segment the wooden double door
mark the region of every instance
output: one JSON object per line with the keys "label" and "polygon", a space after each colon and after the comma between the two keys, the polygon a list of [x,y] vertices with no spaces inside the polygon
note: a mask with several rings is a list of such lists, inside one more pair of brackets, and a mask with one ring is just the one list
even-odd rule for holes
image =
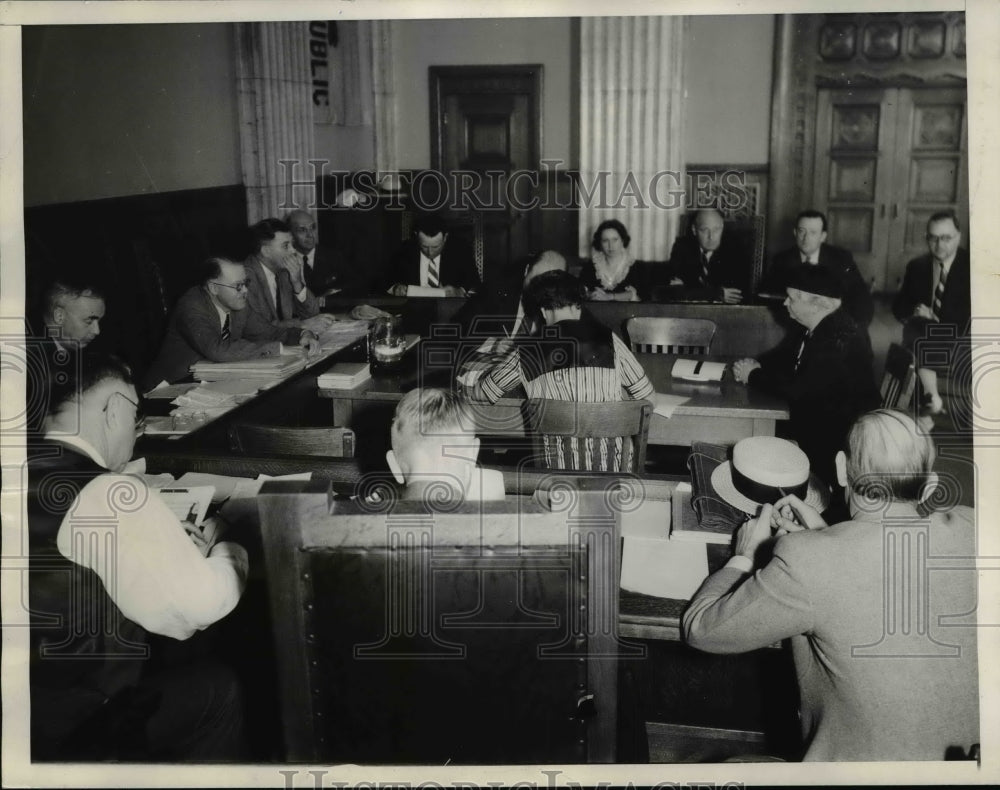
{"label": "wooden double door", "polygon": [[934,212],[946,209],[956,210],[964,230],[968,225],[967,121],[965,88],[892,88],[869,89],[823,89],[818,92],[813,204],[828,214],[829,242],[851,249],[862,273],[876,291],[897,291],[908,260],[927,251],[925,236],[927,220]]}

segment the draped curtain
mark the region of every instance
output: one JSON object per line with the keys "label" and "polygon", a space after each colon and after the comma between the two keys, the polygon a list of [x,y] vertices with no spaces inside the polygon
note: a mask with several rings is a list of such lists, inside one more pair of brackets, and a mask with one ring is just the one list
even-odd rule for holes
{"label": "draped curtain", "polygon": [[248,222],[252,224],[266,217],[280,216],[297,207],[307,207],[315,204],[315,173],[308,160],[316,158],[311,97],[311,83],[308,22],[267,22],[236,24],[241,158],[247,201]]}
{"label": "draped curtain", "polygon": [[580,185],[593,195],[579,194],[579,245],[581,255],[589,256],[592,233],[603,219],[615,218],[624,222],[632,239],[630,249],[637,259],[666,261],[682,220],[685,200],[681,104],[683,85],[683,44],[685,24],[684,17],[659,16],[649,17],[582,18],[581,27],[581,107]]}

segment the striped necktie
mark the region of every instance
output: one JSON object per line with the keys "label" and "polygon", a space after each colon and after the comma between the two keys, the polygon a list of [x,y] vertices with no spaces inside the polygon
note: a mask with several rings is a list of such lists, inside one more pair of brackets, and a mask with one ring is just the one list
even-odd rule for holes
{"label": "striped necktie", "polygon": [[438,265],[439,258],[429,258],[428,269],[428,287],[439,287],[440,283],[439,278],[439,263]]}
{"label": "striped necktie", "polygon": [[230,339],[230,317],[228,312],[225,317],[224,322],[222,326],[221,339],[225,341]]}
{"label": "striped necktie", "polygon": [[933,297],[932,310],[935,320],[941,321],[942,306],[947,277],[947,273],[942,262],[938,262],[938,280]]}
{"label": "striped necktie", "polygon": [[704,285],[709,285],[709,260],[707,255],[703,250],[701,253],[702,281]]}

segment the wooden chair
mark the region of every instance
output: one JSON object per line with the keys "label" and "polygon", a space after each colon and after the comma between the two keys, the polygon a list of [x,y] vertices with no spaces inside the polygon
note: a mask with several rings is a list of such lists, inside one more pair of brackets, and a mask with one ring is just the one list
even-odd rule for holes
{"label": "wooden chair", "polygon": [[644,468],[649,427],[653,406],[648,400],[592,403],[543,399],[532,399],[526,402],[527,424],[532,435],[534,454],[537,464],[551,469],[611,472],[641,472]]}
{"label": "wooden chair", "polygon": [[887,354],[885,368],[880,388],[882,407],[904,410],[910,410],[916,386],[916,375],[913,354],[900,345],[892,342],[889,347]]}
{"label": "wooden chair", "polygon": [[269,454],[303,456],[320,456],[342,458],[353,458],[355,449],[355,435],[352,429],[339,427],[294,427],[248,424],[233,424],[229,430],[230,446],[235,452],[255,454]]}
{"label": "wooden chair", "polygon": [[708,319],[690,318],[640,317],[632,317],[626,321],[625,330],[633,351],[694,355],[708,355],[716,330],[716,324]]}
{"label": "wooden chair", "polygon": [[476,764],[614,762],[616,758],[618,657],[635,655],[635,647],[616,636],[620,526],[601,487],[580,491],[574,511],[549,509],[529,497],[511,497],[488,508],[469,503],[449,512],[427,512],[424,503],[398,502],[383,511],[330,497],[305,483],[267,483],[257,500],[278,672],[278,690],[287,761],[304,762]]}

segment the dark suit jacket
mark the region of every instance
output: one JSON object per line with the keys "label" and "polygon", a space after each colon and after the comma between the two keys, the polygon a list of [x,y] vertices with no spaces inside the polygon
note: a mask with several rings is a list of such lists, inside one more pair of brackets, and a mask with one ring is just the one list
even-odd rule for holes
{"label": "dark suit jacket", "polygon": [[[230,313],[230,338],[223,340],[218,313],[207,291],[200,285],[188,290],[179,300],[171,316],[166,335],[158,355],[148,370],[142,382],[143,392],[147,391],[164,380],[171,383],[185,377],[194,362],[205,358],[214,362],[237,361],[280,354],[279,341],[296,344],[301,333],[298,328],[281,329],[268,323],[248,308]],[[246,340],[248,335],[255,336],[256,340]]]}
{"label": "dark suit jacket", "polygon": [[[262,263],[255,255],[244,261],[249,285],[247,310],[251,310],[266,323],[281,329],[300,326],[301,320],[314,316],[319,312],[319,302],[308,287],[305,300],[301,302],[295,297],[289,273],[282,270],[276,274],[279,309],[272,301]],[[249,340],[274,339],[269,336],[265,337],[253,331],[245,335]],[[261,325],[255,322],[254,327]]]}
{"label": "dark suit jacket", "polygon": [[[440,255],[439,268],[439,278],[442,286],[464,287],[468,290],[478,290],[481,285],[472,250],[460,240],[450,237]],[[420,282],[420,251],[418,241],[414,238],[405,242],[394,257],[387,275],[385,285],[386,289],[397,283],[417,286]]]}
{"label": "dark suit jacket", "polygon": [[710,258],[708,282],[703,281],[699,243],[693,235],[687,234],[676,240],[671,251],[669,266],[670,277],[679,277],[684,283],[682,298],[701,300],[703,299],[721,301],[723,287],[741,288],[745,300],[750,296],[751,264],[749,257],[735,245],[723,242]]}
{"label": "dark suit jacket", "polygon": [[355,270],[356,262],[351,260],[346,250],[337,247],[317,246],[314,253],[312,267],[305,266],[304,270],[306,285],[313,294],[320,295],[332,288],[338,288],[346,295],[360,295],[368,293],[362,279]]}
{"label": "dark suit jacket", "polygon": [[[954,325],[960,337],[968,332],[971,310],[970,275],[970,258],[967,250],[959,248],[949,271],[942,302],[941,323]],[[901,288],[893,303],[893,313],[904,325],[911,321],[916,305],[921,303],[930,307],[933,300],[931,290],[934,283],[934,263],[932,255],[928,254],[912,260],[908,263]]]}
{"label": "dark suit jacket", "polygon": [[849,427],[860,414],[878,407],[880,399],[874,380],[871,348],[866,334],[842,308],[822,320],[808,337],[797,370],[795,364],[805,331],[790,334],[783,343],[760,358],[762,366],[750,373],[748,385],[779,396],[789,401],[791,438],[795,439],[809,458],[811,467],[826,483],[836,485],[833,458],[843,446]]}
{"label": "dark suit jacket", "polygon": [[[818,265],[828,268],[839,276],[844,287],[843,308],[854,320],[863,330],[870,325],[874,314],[874,305],[869,287],[865,282],[850,251],[832,245],[822,244],[820,248]],[[780,252],[776,255],[759,290],[771,293],[783,293],[787,286],[788,277],[793,269],[801,264],[801,255],[796,246]]]}

